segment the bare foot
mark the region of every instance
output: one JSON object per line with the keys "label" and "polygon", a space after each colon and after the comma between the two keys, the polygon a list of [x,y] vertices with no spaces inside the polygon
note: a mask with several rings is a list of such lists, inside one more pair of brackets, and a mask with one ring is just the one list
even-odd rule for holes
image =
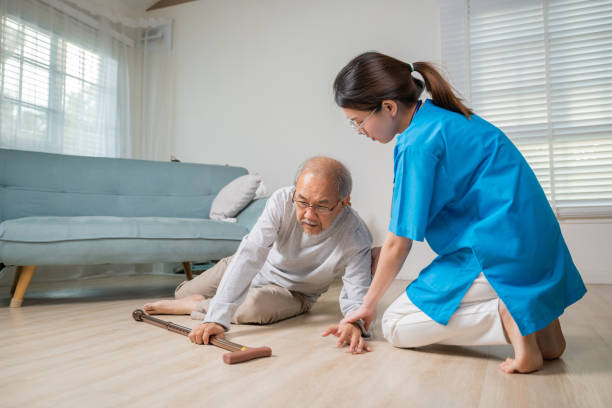
{"label": "bare foot", "polygon": [[536,333],[537,343],[544,359],[550,360],[559,358],[565,350],[566,344],[559,320],[560,319],[555,319],[550,325]]}
{"label": "bare foot", "polygon": [[526,336],[522,336],[515,322],[503,302],[499,300],[499,311],[503,326],[506,336],[514,348],[514,358],[507,358],[506,361],[500,364],[500,369],[507,373],[528,373],[539,370],[543,364],[543,357],[537,342],[536,333],[532,333]]}
{"label": "bare foot", "polygon": [[180,299],[172,300],[161,300],[154,302],[148,303],[143,306],[143,310],[148,314],[152,315],[157,314],[161,314],[184,315],[189,314],[196,309],[198,303],[205,299],[205,297],[201,295],[195,294]]}

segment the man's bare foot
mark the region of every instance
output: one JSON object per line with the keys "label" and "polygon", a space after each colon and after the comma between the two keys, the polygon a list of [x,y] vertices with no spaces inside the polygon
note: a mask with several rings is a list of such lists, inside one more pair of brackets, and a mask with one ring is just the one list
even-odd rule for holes
{"label": "man's bare foot", "polygon": [[189,314],[196,309],[198,303],[205,299],[205,297],[201,295],[195,294],[180,299],[172,300],[161,300],[154,302],[148,303],[143,306],[143,310],[150,315],[159,314],[185,315]]}
{"label": "man's bare foot", "polygon": [[550,325],[536,333],[537,343],[544,359],[550,360],[559,358],[565,350],[566,344],[559,320],[560,319],[555,319]]}
{"label": "man's bare foot", "polygon": [[528,373],[539,370],[543,364],[543,357],[537,342],[536,333],[532,333],[526,336],[522,336],[515,322],[503,302],[499,300],[499,311],[503,326],[506,336],[514,348],[514,358],[507,358],[506,361],[500,364],[500,369],[507,373]]}

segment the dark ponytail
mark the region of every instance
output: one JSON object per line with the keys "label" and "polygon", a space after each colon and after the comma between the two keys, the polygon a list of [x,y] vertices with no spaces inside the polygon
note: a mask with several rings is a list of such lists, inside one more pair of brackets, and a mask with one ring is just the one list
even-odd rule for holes
{"label": "dark ponytail", "polygon": [[[461,114],[468,118],[474,113],[454,94],[451,86],[431,63],[423,62],[416,62],[411,65],[386,55],[375,52],[367,52],[352,59],[338,74],[333,85],[335,101],[340,107],[361,110],[372,110],[380,107],[383,100],[394,100],[402,102],[406,106],[410,106],[416,103],[424,88],[431,94],[433,103],[438,106]],[[412,77],[413,68],[423,76],[424,82],[419,79]]]}

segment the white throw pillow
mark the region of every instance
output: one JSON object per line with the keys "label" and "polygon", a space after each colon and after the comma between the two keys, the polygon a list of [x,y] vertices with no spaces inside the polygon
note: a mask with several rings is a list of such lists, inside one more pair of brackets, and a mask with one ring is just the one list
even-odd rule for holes
{"label": "white throw pillow", "polygon": [[259,199],[263,198],[267,196],[267,189],[263,181],[262,180],[259,186],[256,191],[253,199]]}
{"label": "white throw pillow", "polygon": [[262,181],[260,176],[254,175],[244,175],[234,180],[222,188],[212,202],[210,213],[210,218],[216,220],[225,220],[234,217],[252,201],[258,188]]}

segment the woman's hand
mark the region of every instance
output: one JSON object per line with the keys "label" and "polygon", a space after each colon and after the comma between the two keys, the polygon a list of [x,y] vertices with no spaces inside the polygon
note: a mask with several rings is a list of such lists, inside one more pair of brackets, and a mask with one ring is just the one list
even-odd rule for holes
{"label": "woman's hand", "polygon": [[370,331],[370,326],[372,322],[376,316],[376,306],[371,307],[363,304],[361,306],[342,320],[339,324],[349,323],[353,323],[361,319],[363,320],[366,331]]}

